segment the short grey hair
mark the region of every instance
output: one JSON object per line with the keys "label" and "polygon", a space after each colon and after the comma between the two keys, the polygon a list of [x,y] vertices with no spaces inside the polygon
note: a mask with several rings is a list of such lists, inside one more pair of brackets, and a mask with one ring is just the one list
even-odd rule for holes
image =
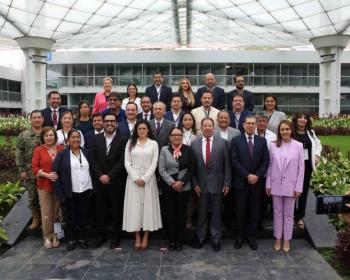
{"label": "short grey hair", "polygon": [[256,112],[255,117],[256,119],[261,118],[269,119],[269,117],[265,111],[258,111],[260,112]]}

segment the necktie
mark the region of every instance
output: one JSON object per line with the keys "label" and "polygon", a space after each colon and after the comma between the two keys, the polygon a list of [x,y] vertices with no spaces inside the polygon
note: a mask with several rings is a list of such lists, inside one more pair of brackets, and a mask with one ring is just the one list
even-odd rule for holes
{"label": "necktie", "polygon": [[147,122],[148,120],[148,113],[145,113],[144,116],[144,118]]}
{"label": "necktie", "polygon": [[253,150],[254,146],[252,140],[252,136],[249,136],[248,139],[248,145],[250,157],[251,159],[253,156]]}
{"label": "necktie", "polygon": [[57,110],[53,110],[53,123],[56,128],[58,123],[57,120]]}
{"label": "necktie", "polygon": [[210,157],[211,156],[210,153],[211,152],[210,149],[210,138],[206,138],[206,159],[205,164],[206,162],[206,167],[208,168]]}
{"label": "necktie", "polygon": [[161,122],[157,121],[156,126],[156,130],[157,136],[159,134],[161,126],[160,127],[160,123]]}

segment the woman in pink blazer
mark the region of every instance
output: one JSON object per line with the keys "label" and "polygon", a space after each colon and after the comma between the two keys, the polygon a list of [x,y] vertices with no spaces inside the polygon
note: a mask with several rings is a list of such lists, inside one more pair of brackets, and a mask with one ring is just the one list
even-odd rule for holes
{"label": "woman in pink blazer", "polygon": [[283,251],[288,252],[290,249],[290,240],[292,239],[293,229],[293,217],[295,200],[299,197],[303,189],[304,169],[304,152],[302,144],[293,139],[294,135],[292,124],[289,120],[282,120],[278,127],[277,141],[270,146],[270,164],[267,172],[266,185],[266,192],[269,196],[272,195],[274,212],[274,237],[276,238],[274,248],[277,251],[281,249],[281,242],[283,237]]}
{"label": "woman in pink blazer", "polygon": [[112,90],[113,81],[112,78],[108,77],[107,77],[103,79],[103,87],[104,89],[96,93],[94,100],[93,110],[93,114],[95,113],[102,112],[106,109],[107,109],[108,102],[108,98]]}

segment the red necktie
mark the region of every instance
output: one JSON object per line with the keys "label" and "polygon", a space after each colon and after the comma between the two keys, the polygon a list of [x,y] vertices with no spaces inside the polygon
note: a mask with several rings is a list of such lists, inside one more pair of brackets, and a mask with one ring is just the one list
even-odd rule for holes
{"label": "red necktie", "polygon": [[206,167],[208,168],[210,157],[211,156],[210,153],[211,152],[210,149],[210,138],[206,138]]}
{"label": "red necktie", "polygon": [[58,123],[57,120],[57,111],[55,110],[53,110],[53,123],[56,128]]}

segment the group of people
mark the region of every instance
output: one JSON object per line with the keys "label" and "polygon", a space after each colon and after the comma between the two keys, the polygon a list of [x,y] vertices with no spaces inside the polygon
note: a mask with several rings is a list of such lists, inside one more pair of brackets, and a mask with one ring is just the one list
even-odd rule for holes
{"label": "group of people", "polygon": [[32,211],[32,222],[30,229],[38,228],[41,222],[45,248],[60,247],[60,242],[54,231],[54,223],[64,220],[66,225],[67,250],[73,250],[78,246],[88,249],[85,233],[87,224],[93,220],[96,234],[93,246],[97,248],[107,241],[108,231],[111,239],[110,247],[114,249],[120,246],[122,230],[135,233],[135,250],[145,250],[148,246],[150,232],[162,229],[168,240],[168,249],[181,251],[187,239],[186,228],[190,226],[196,209],[197,213],[196,241],[190,243],[200,249],[208,239],[207,233],[209,221],[210,238],[214,251],[221,250],[221,220],[231,220],[235,214],[236,228],[234,247],[239,250],[246,241],[252,250],[257,250],[256,233],[268,203],[272,196],[274,223],[275,250],[289,251],[295,218],[299,228],[303,229],[306,204],[311,175],[319,160],[322,147],[319,140],[312,129],[309,114],[297,112],[289,122],[283,112],[278,111],[277,100],[273,95],[265,96],[263,111],[253,114],[254,104],[252,93],[244,89],[244,77],[238,74],[234,78],[236,89],[226,94],[223,90],[215,85],[215,76],[210,73],[205,76],[206,86],[193,93],[190,82],[187,78],[182,79],[177,93],[172,93],[171,87],[164,86],[162,73],[154,73],[154,85],[147,88],[144,96],[140,99],[136,84],[127,85],[128,97],[124,99],[112,90],[113,82],[108,76],[103,82],[103,90],[96,94],[92,111],[87,101],[80,101],[75,120],[72,111],[60,106],[61,98],[59,91],[51,91],[48,96],[48,107],[40,111],[35,109],[30,115],[31,128],[21,133],[18,138],[16,156],[21,180],[26,181],[29,197],[29,206]]}

